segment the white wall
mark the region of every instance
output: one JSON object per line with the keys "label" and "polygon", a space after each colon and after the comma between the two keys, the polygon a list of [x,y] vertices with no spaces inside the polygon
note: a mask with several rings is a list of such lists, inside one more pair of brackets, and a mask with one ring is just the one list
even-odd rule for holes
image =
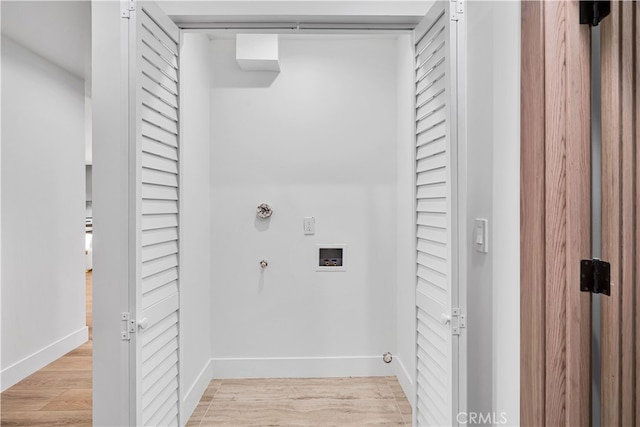
{"label": "white wall", "polygon": [[[396,166],[396,39],[390,38],[284,36],[280,43],[280,74],[239,71],[234,59],[234,40],[216,40],[211,43],[211,60],[213,65],[211,179],[212,194],[213,366],[215,376],[325,376],[393,374],[393,366],[383,364],[381,354],[396,349]],[[348,245],[347,272],[315,272],[318,243],[344,243]],[[255,208],[261,202],[271,202],[275,212],[269,221],[256,219]],[[302,225],[304,216],[316,217],[316,235],[303,236]],[[258,267],[261,258],[270,262],[264,272]]]}
{"label": "white wall", "polygon": [[494,351],[494,412],[507,414],[509,425],[519,425],[520,404],[520,209],[520,23],[520,2],[492,2],[495,17],[493,29],[494,57],[494,68],[493,83],[495,99],[493,121],[494,131],[493,172],[493,205],[494,225],[492,234],[494,245],[493,276],[494,290],[493,310]]}
{"label": "white wall", "polygon": [[468,2],[467,19],[467,143],[466,158],[468,170],[467,184],[468,206],[467,225],[469,242],[473,242],[473,218],[489,219],[489,254],[478,253],[470,245],[467,249],[468,303],[468,410],[482,413],[493,412],[499,421],[506,418],[508,425],[519,425],[519,351],[520,347],[519,328],[519,217],[520,71],[520,25],[519,2],[481,2]]}
{"label": "white wall", "polygon": [[409,401],[413,407],[415,394],[416,348],[416,313],[415,309],[416,263],[415,247],[416,243],[415,176],[415,141],[414,124],[415,85],[414,81],[415,73],[414,65],[415,61],[412,37],[408,35],[398,36],[397,45],[397,148],[398,152],[397,163],[397,264],[397,354],[396,375]]}
{"label": "white wall", "polygon": [[92,80],[93,198],[94,235],[93,310],[93,423],[97,426],[111,426],[128,425],[131,408],[129,397],[129,341],[122,341],[119,334],[123,326],[118,313],[129,311],[128,300],[129,249],[128,196],[128,161],[127,114],[122,108],[123,90],[121,70],[121,26],[127,22],[120,17],[120,2],[94,1],[92,7]]}
{"label": "white wall", "polygon": [[180,308],[181,370],[180,374],[183,402],[183,425],[198,403],[211,378],[210,362],[211,356],[211,251],[210,164],[210,83],[209,38],[204,34],[193,34],[185,33],[181,53],[181,107],[182,111],[181,188],[181,203]]}
{"label": "white wall", "polygon": [[71,350],[88,339],[85,317],[84,245],[85,178],[84,155],[84,84],[82,80],[29,51],[4,36],[2,42],[2,252],[2,386],[3,390]]}
{"label": "white wall", "polygon": [[488,220],[489,229],[492,233],[495,226],[492,207],[493,193],[493,135],[494,131],[492,118],[495,101],[493,82],[493,61],[486,58],[494,55],[492,35],[490,29],[494,25],[492,13],[485,5],[478,7],[474,4],[469,4],[467,27],[468,33],[467,44],[467,115],[466,150],[460,151],[466,165],[467,177],[465,181],[467,210],[466,217],[466,244],[464,248],[466,258],[467,300],[467,346],[468,350],[467,367],[467,411],[485,414],[492,411],[492,396],[490,392],[493,382],[493,348],[492,344],[493,292],[492,272],[494,253],[493,239],[489,238],[489,253],[477,252],[474,246],[474,222],[475,218]]}

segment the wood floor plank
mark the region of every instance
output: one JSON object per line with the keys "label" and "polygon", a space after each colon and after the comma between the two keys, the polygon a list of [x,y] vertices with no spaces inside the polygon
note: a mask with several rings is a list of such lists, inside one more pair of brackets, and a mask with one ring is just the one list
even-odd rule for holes
{"label": "wood floor plank", "polygon": [[87,410],[92,410],[92,389],[72,389],[64,392],[52,400],[41,409],[45,411],[64,411]]}
{"label": "wood floor plank", "polygon": [[329,382],[324,379],[312,379],[306,380],[295,379],[286,381],[278,380],[262,380],[224,381],[216,395],[216,399],[222,400],[253,401],[271,401],[297,399],[317,399],[328,398],[344,400],[355,399],[393,399],[394,397],[386,382],[371,382],[355,381],[345,386],[346,382],[340,378]]}
{"label": "wood floor plank", "polygon": [[91,341],[87,341],[86,343],[80,346],[66,354],[65,357],[74,357],[78,356],[85,357],[92,357],[92,343]]}
{"label": "wood floor plank", "polygon": [[370,426],[379,425],[384,426],[405,424],[402,417],[398,410],[394,399],[357,400],[319,399],[311,399],[297,400],[293,399],[286,401],[230,401],[214,400],[202,421],[202,425],[235,425],[239,426],[266,425],[281,425],[285,422],[290,424],[316,426],[321,425],[346,425]]}
{"label": "wood floor plank", "polygon": [[92,356],[74,356],[72,357],[63,357],[42,368],[42,371],[90,371],[92,368]]}
{"label": "wood floor plank", "polygon": [[[412,419],[412,409],[400,385],[395,377],[364,377],[360,378],[297,378],[275,379],[236,379],[212,380],[187,425],[192,426],[241,426],[285,425],[312,426],[410,426]],[[207,412],[202,414],[203,407]]]}
{"label": "wood floor plank", "polygon": [[1,408],[0,413],[15,411],[37,411],[41,409],[65,391],[62,389],[41,389],[37,388],[33,389],[17,389],[11,388],[1,394]]}
{"label": "wood floor plank", "polygon": [[54,426],[68,426],[83,427],[92,425],[92,410],[87,410],[83,411],[39,411],[17,412],[2,412],[1,426],[11,426],[45,427]]}
{"label": "wood floor plank", "polygon": [[204,395],[202,399],[199,403],[192,414],[186,425],[188,427],[199,426],[202,420],[208,409],[212,399],[206,399]]}
{"label": "wood floor plank", "polygon": [[67,371],[62,375],[56,371],[39,371],[28,377],[13,387],[17,390],[32,389],[36,388],[39,389],[61,389],[84,388],[91,388],[92,384],[92,375],[91,371]]}

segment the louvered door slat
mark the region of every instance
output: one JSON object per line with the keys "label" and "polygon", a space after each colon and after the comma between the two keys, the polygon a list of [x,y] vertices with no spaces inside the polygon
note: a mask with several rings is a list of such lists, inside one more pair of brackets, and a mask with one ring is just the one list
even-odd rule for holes
{"label": "louvered door slat", "polygon": [[435,183],[433,184],[422,185],[417,187],[417,197],[421,199],[434,198],[445,198],[447,189],[446,183]]}
{"label": "louvered door slat", "polygon": [[177,355],[171,345],[165,345],[158,350],[155,354],[148,359],[148,365],[144,366],[143,365],[142,376],[143,381],[155,372],[160,365],[167,359],[172,359],[178,361]]}
{"label": "louvered door slat", "polygon": [[[141,268],[142,278],[147,277],[169,269],[178,266],[178,259],[176,255],[170,255],[168,256],[153,260],[142,263]],[[141,302],[144,304],[144,301]]]}
{"label": "louvered door slat", "polygon": [[[174,381],[178,373],[178,361],[176,357],[171,357],[164,360],[157,365],[158,370],[153,372],[142,380],[143,393],[158,394]],[[168,373],[173,374],[173,376],[165,375]]]}
{"label": "louvered door slat", "polygon": [[142,215],[163,214],[177,214],[179,209],[177,201],[171,200],[145,200],[142,207]]}
{"label": "louvered door slat", "polygon": [[142,147],[143,151],[149,153],[164,157],[165,158],[178,161],[178,151],[176,147],[168,144],[163,143],[159,141],[143,137],[143,142]]}
{"label": "louvered door slat", "polygon": [[135,83],[135,98],[129,103],[134,113],[135,132],[136,220],[136,267],[135,318],[142,325],[134,335],[136,342],[136,420],[133,424],[143,426],[179,426],[179,362],[179,358],[180,224],[180,203],[179,48],[179,30],[154,3],[137,1],[129,20],[129,35],[135,39],[130,44],[131,81]]}
{"label": "louvered door slat", "polygon": [[143,152],[142,155],[142,164],[143,168],[151,169],[155,170],[174,174],[178,174],[178,162],[174,160],[165,158],[161,156],[154,154]]}
{"label": "louvered door slat", "polygon": [[142,58],[141,63],[142,73],[150,79],[151,81],[165,90],[170,94],[178,96],[178,86],[177,82],[173,80],[166,75],[162,73],[159,69],[155,67],[146,60]]}
{"label": "louvered door slat", "polygon": [[442,387],[446,387],[447,377],[447,373],[438,368],[438,367],[434,360],[423,350],[419,348],[419,355],[421,359],[418,364],[418,371],[425,373],[427,373],[423,375],[428,378],[433,382]]}
{"label": "louvered door slat", "polygon": [[418,68],[423,67],[438,51],[444,51],[444,46],[446,37],[445,26],[438,26],[428,33],[423,40],[428,40],[424,46],[418,52],[416,63]]}
{"label": "louvered door slat", "polygon": [[145,401],[146,405],[142,412],[142,417],[144,425],[154,426],[158,425],[158,421],[162,418],[164,412],[159,412],[163,410],[169,410],[173,406],[173,402],[177,395],[178,389],[178,382],[177,377],[174,377],[166,387],[158,392],[152,394],[153,397]]}
{"label": "louvered door slat", "polygon": [[178,114],[177,109],[146,89],[143,89],[142,94],[142,103],[147,106],[176,121],[178,120]]}
{"label": "louvered door slat", "polygon": [[432,284],[421,278],[418,278],[417,282],[417,286],[416,290],[426,297],[440,304],[445,304],[447,296],[446,291]]}
{"label": "louvered door slat", "polygon": [[418,251],[430,254],[430,255],[439,257],[446,261],[447,257],[447,248],[446,244],[442,244],[424,239],[418,239],[417,248]]}
{"label": "louvered door slat", "polygon": [[165,103],[174,108],[178,108],[178,98],[177,94],[172,92],[166,88],[165,88],[155,80],[146,74],[143,74],[141,78],[143,90],[147,91],[160,99]]}
{"label": "louvered door slat", "polygon": [[437,154],[442,153],[446,151],[446,138],[443,136],[430,140],[418,141],[417,144],[418,149],[417,152],[417,160],[422,159]]}
{"label": "louvered door slat", "polygon": [[450,319],[457,296],[456,258],[453,245],[456,241],[456,153],[457,135],[455,61],[455,29],[452,25],[449,12],[450,2],[435,2],[430,11],[416,29],[415,64],[416,76],[416,237],[417,374],[416,383],[417,400],[415,421],[422,426],[456,425],[457,393],[453,382],[457,371],[457,339],[452,332]]}
{"label": "louvered door slat", "polygon": [[431,81],[431,79],[424,80],[424,87],[417,90],[416,104],[417,108],[418,108],[433,100],[434,98],[445,90],[445,86],[446,80],[443,73],[440,74]]}
{"label": "louvered door slat", "polygon": [[173,240],[178,239],[178,231],[177,227],[166,227],[164,228],[143,230],[142,235],[142,246],[146,245],[158,243],[165,241]]}
{"label": "louvered door slat", "polygon": [[178,54],[178,46],[179,30],[174,26],[166,25],[168,19],[165,15],[161,17],[155,16],[146,13],[141,16],[141,24],[146,32],[143,32],[143,39],[146,40],[153,39],[158,40],[166,51],[168,51],[164,54],[170,58],[176,58]]}
{"label": "louvered door slat", "polygon": [[447,291],[447,276],[423,265],[418,264],[417,269],[417,273],[418,277],[422,279],[428,283],[439,288],[444,291]]}
{"label": "louvered door slat", "polygon": [[169,215],[144,215],[142,218],[142,228],[144,231],[148,230],[174,227],[178,227],[178,217],[174,214]]}
{"label": "louvered door slat", "polygon": [[447,218],[445,214],[432,213],[424,212],[420,212],[417,216],[417,226],[426,226],[437,227],[442,229],[446,229],[447,222]]}
{"label": "louvered door slat", "polygon": [[156,50],[150,48],[148,44],[143,43],[141,49],[142,53],[142,57],[159,70],[169,78],[174,81],[178,81],[178,74],[177,70],[170,62],[170,60],[167,60],[165,56],[160,55]]}
{"label": "louvered door slat", "polygon": [[446,170],[444,167],[422,172],[418,172],[417,177],[417,185],[424,185],[434,183],[441,183],[446,182]]}
{"label": "louvered door slat", "polygon": [[157,110],[151,108],[144,104],[142,106],[142,119],[172,134],[178,135],[178,126],[177,121],[171,119],[165,116]]}
{"label": "louvered door slat", "polygon": [[417,264],[421,265],[436,271],[441,274],[446,274],[446,261],[438,257],[432,256],[434,255],[418,252],[417,257]]}
{"label": "louvered door slat", "polygon": [[418,145],[422,145],[429,142],[445,137],[446,124],[444,118],[430,127],[419,130],[418,134],[417,143]]}
{"label": "louvered door slat", "polygon": [[446,103],[446,98],[447,94],[443,89],[441,92],[430,98],[421,106],[417,107],[416,114],[419,119],[437,110]]}
{"label": "louvered door slat", "polygon": [[142,184],[142,197],[145,199],[170,200],[178,200],[179,193],[177,188],[165,186],[149,184]]}
{"label": "louvered door slat", "polygon": [[142,247],[142,261],[144,262],[163,257],[169,255],[178,253],[178,245],[177,241],[170,241],[168,242],[164,242],[153,245],[147,246]]}

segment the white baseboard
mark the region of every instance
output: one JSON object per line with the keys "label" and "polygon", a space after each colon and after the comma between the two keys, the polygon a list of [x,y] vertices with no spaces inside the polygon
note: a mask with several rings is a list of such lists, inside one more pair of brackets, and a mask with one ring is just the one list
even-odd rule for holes
{"label": "white baseboard", "polygon": [[182,401],[181,416],[182,418],[180,422],[183,427],[192,415],[212,378],[212,359],[210,359],[203,368],[196,379],[186,393]]}
{"label": "white baseboard", "polygon": [[86,326],[64,337],[2,370],[0,374],[0,389],[4,391],[45,366],[86,342],[88,338],[88,329]]}
{"label": "white baseboard", "polygon": [[223,379],[230,378],[302,378],[325,377],[351,377],[374,376],[390,376],[394,375],[393,363],[387,364],[383,362],[381,356],[316,357],[252,358],[212,358],[212,372],[213,378]]}
{"label": "white baseboard", "polygon": [[408,400],[412,407],[414,406],[415,384],[413,377],[409,374],[406,368],[399,357],[394,356],[395,369],[395,373],[398,380]]}

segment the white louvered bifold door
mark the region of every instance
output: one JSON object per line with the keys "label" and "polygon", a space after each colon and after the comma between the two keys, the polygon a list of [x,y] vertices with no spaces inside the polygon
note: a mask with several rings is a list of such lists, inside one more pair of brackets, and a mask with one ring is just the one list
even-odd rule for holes
{"label": "white louvered bifold door", "polygon": [[457,156],[456,25],[451,19],[448,1],[437,1],[415,31],[416,107],[416,150],[417,268],[416,294],[417,316],[417,378],[416,423],[420,426],[444,426],[457,425],[457,374],[458,352],[457,321],[454,317],[458,296],[456,243],[457,235],[457,199],[456,168]]}
{"label": "white louvered bifold door", "polygon": [[137,323],[136,332],[130,335],[135,342],[134,368],[135,374],[135,426],[179,426],[180,393],[179,388],[179,205],[179,73],[179,29],[154,3],[139,1],[130,13],[128,28],[129,36],[129,89],[131,181],[131,233],[136,259],[131,272],[133,308],[131,313]]}

